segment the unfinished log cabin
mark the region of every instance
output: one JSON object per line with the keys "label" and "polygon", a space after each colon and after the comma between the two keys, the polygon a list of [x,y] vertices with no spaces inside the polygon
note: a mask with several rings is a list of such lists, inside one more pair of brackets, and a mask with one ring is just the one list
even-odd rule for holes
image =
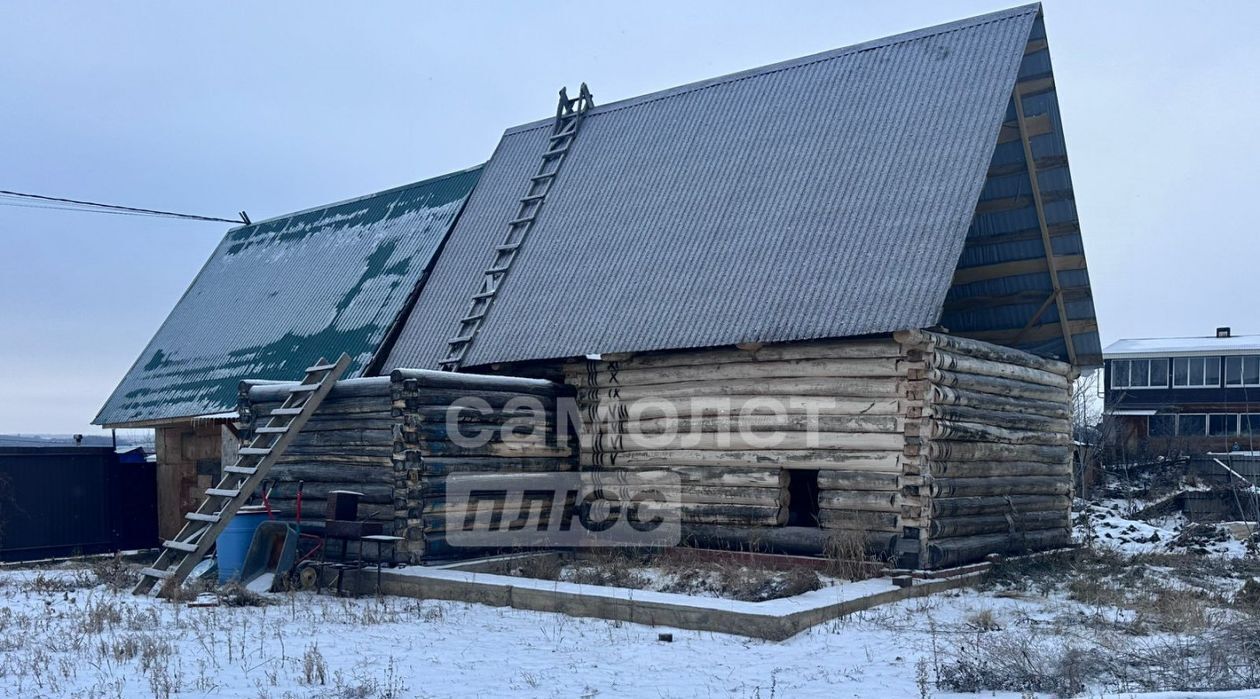
{"label": "unfinished log cabin", "polygon": [[[407,561],[471,555],[446,541],[442,478],[457,472],[503,473],[577,469],[597,474],[654,469],[678,474],[687,542],[703,546],[761,546],[819,555],[845,537],[902,567],[941,568],[1002,554],[1054,548],[1070,541],[1070,394],[1076,372],[1102,363],[1096,322],[1041,7],[1029,5],[605,104],[596,104],[585,87],[545,119],[508,129],[484,167],[412,186],[416,195],[380,195],[303,223],[301,214],[232,232],[97,419],[116,426],[224,413],[247,424],[276,397],[274,388],[242,379],[292,380],[317,357],[347,350],[357,362],[278,469],[280,502],[303,480],[314,498],[343,487],[364,492],[374,513],[407,540]],[[581,432],[571,441],[542,439],[527,454],[493,445],[486,453],[458,453],[434,421],[458,391],[510,393],[527,385],[555,400],[558,421],[568,399]],[[676,406],[673,413],[632,412],[638,400]],[[643,436],[669,436],[644,449]]]}
{"label": "unfinished log cabin", "polygon": [[[586,109],[572,137],[556,118],[508,129],[461,214],[386,363],[387,368],[450,369],[548,379],[575,388],[581,422],[579,466],[586,471],[665,469],[683,479],[682,514],[689,541],[699,545],[757,546],[821,554],[838,537],[851,536],[898,565],[938,569],[1001,554],[1056,548],[1070,542],[1070,394],[1078,370],[1100,364],[1098,336],[1040,6],[1031,5]],[[743,410],[768,398],[784,410]]]}
{"label": "unfinished log cabin", "polygon": [[320,358],[347,352],[354,358],[348,376],[373,375],[408,305],[480,172],[475,168],[366,196],[230,229],[93,422],[108,428],[154,428],[157,452],[159,533],[169,539],[182,527],[185,514],[196,509],[206,488],[219,481],[221,467],[236,460],[238,385],[242,379],[295,380]]}

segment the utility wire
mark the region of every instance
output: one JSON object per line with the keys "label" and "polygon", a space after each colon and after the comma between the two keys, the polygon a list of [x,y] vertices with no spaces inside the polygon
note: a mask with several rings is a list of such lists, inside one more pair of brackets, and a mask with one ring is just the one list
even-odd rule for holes
{"label": "utility wire", "polygon": [[177,219],[240,224],[248,224],[249,220],[243,213],[240,219],[230,219],[124,206],[10,191],[0,190],[2,196],[74,205],[89,208],[79,208],[68,206],[61,206],[22,204],[0,200],[0,205],[15,206],[29,208],[45,208],[58,210],[85,211],[104,213],[173,218]]}

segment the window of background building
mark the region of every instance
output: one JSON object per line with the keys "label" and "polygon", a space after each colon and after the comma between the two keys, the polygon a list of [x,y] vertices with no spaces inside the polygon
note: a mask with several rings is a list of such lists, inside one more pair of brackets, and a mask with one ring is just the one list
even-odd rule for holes
{"label": "window of background building", "polygon": [[1237,434],[1238,430],[1238,414],[1217,414],[1209,416],[1208,425],[1208,431],[1211,436],[1232,436]]}
{"label": "window of background building", "polygon": [[1260,386],[1260,356],[1236,356],[1224,358],[1225,386]]}
{"label": "window of background building", "polygon": [[1164,388],[1168,386],[1168,359],[1134,359],[1132,360],[1114,360],[1111,364],[1111,383],[1113,388]]}
{"label": "window of background building", "polygon": [[1220,387],[1220,357],[1179,357],[1172,360],[1172,372],[1173,386],[1182,388],[1205,387]]}
{"label": "window of background building", "polygon": [[1177,435],[1182,436],[1204,436],[1206,433],[1206,421],[1207,416],[1202,414],[1185,414],[1177,416]]}
{"label": "window of background building", "polygon": [[1172,436],[1175,434],[1176,416],[1172,415],[1157,415],[1148,417],[1148,435],[1154,437],[1161,437]]}

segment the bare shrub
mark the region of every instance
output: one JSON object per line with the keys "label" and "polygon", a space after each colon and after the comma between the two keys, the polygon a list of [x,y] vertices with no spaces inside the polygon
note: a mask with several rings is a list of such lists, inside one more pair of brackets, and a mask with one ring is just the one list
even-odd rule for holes
{"label": "bare shrub", "polygon": [[1048,692],[1063,696],[1072,696],[1085,690],[1088,671],[1089,654],[1063,642],[1045,643],[1030,635],[1011,635],[976,632],[951,652],[951,660],[938,667],[938,686],[954,691],[973,693],[989,691]]}
{"label": "bare shrub", "polygon": [[976,631],[983,632],[998,631],[1002,628],[992,610],[986,608],[973,613],[967,616],[966,625]]}
{"label": "bare shrub", "polygon": [[1260,680],[1260,621],[1244,614],[1232,619],[1223,619],[1193,635],[1161,634],[1140,639],[1118,626],[1107,627],[1095,625],[1050,628],[1024,632],[978,632],[963,637],[944,653],[946,660],[938,665],[938,686],[949,690],[963,692],[1013,691],[1024,692],[1047,692],[1069,697],[1087,689],[1114,692],[1223,691],[1253,688]]}
{"label": "bare shrub", "polygon": [[312,643],[305,650],[302,661],[303,673],[303,680],[306,685],[312,685],[316,684],[323,685],[327,682],[327,664],[316,643]]}
{"label": "bare shrub", "polygon": [[561,555],[543,554],[524,558],[513,568],[513,574],[523,577],[545,580],[558,580],[563,567]]}
{"label": "bare shrub", "polygon": [[136,567],[125,562],[120,554],[116,554],[108,559],[99,559],[92,562],[89,569],[97,585],[103,585],[112,591],[116,592],[131,588],[140,580],[140,575]]}
{"label": "bare shrub", "polygon": [[83,615],[79,627],[81,632],[87,634],[98,634],[109,628],[119,625],[123,620],[123,615],[113,599],[90,600],[83,611]]}
{"label": "bare shrub", "polygon": [[637,568],[645,562],[643,557],[634,553],[616,549],[593,553],[589,558],[574,561],[561,577],[564,581],[581,584],[622,587],[644,589],[651,581]]}
{"label": "bare shrub", "polygon": [[221,605],[229,607],[259,607],[266,606],[272,603],[266,597],[249,589],[234,580],[222,586],[216,593]]}
{"label": "bare shrub", "polygon": [[29,591],[41,594],[62,593],[75,591],[96,586],[95,580],[86,570],[72,570],[63,575],[57,574],[48,574],[43,571],[38,572],[26,585]]}
{"label": "bare shrub", "polygon": [[1254,578],[1248,578],[1242,587],[1235,595],[1232,603],[1237,607],[1249,612],[1254,613],[1260,612],[1260,583]]}
{"label": "bare shrub", "polygon": [[721,596],[737,600],[757,602],[794,596],[822,588],[823,584],[816,571],[806,568],[795,568],[784,571],[769,571],[741,566],[731,566],[721,570]]}
{"label": "bare shrub", "polygon": [[[827,573],[842,580],[859,581],[875,577],[879,574],[875,566],[870,565],[875,561],[867,555],[866,544],[866,532],[858,529],[833,530],[828,536],[824,553],[828,562]],[[861,526],[859,521],[855,526]]]}

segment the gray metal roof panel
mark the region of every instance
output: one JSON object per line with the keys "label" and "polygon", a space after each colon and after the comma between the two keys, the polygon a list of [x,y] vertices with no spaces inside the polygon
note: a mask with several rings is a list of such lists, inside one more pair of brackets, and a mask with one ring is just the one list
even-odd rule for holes
{"label": "gray metal roof panel", "polygon": [[373,358],[444,239],[480,173],[479,167],[375,194],[231,229],[96,418],[95,424],[127,424],[231,411],[237,404],[237,384],[243,379],[295,379],[321,356],[332,358],[345,351],[355,358],[348,375],[356,377]]}
{"label": "gray metal roof panel", "polygon": [[[936,324],[968,230],[1038,7],[1031,5],[606,105],[589,112],[534,228],[465,363],[470,365],[595,353],[707,346],[748,341],[783,341],[877,333]],[[432,368],[440,360],[499,241],[544,147],[549,120],[510,129],[499,144],[387,362],[388,367]]]}

